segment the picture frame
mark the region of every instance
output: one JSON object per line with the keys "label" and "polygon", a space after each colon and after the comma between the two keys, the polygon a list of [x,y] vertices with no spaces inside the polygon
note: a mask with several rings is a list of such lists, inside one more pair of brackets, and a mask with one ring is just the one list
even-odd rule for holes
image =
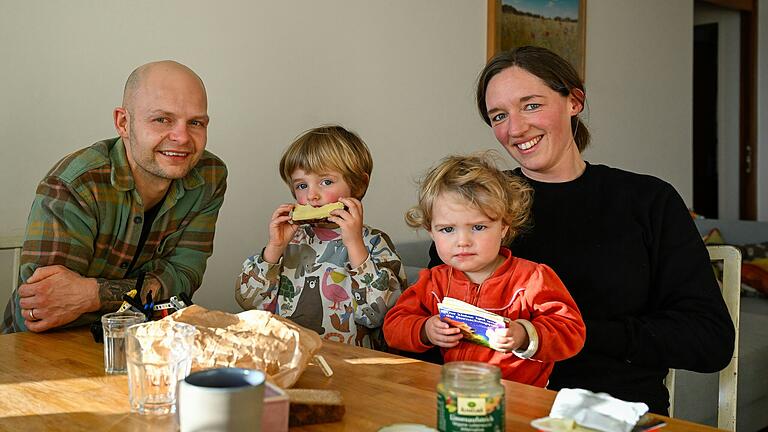
{"label": "picture frame", "polygon": [[585,75],[586,21],[586,0],[487,0],[487,60],[500,51],[526,45],[533,45],[545,47],[555,52],[573,64],[582,79]]}

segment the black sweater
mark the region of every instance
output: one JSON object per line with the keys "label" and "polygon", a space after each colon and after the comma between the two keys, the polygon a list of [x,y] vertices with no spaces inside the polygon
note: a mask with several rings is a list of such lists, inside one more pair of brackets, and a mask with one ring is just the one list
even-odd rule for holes
{"label": "black sweater", "polygon": [[[577,179],[563,183],[544,183],[527,179],[534,189],[533,218],[530,228],[510,244],[513,255],[553,267],[579,306],[587,327],[587,339],[583,350],[573,358],[556,363],[547,388],[583,388],[598,392],[605,392],[624,400],[645,402],[653,412],[667,414],[668,394],[663,382],[669,368],[706,372],[718,371],[728,364],[734,348],[734,329],[709,262],[708,254],[683,201],[671,185],[656,178],[599,165],[587,165],[585,172]],[[440,261],[432,247],[430,266]],[[525,178],[518,168],[513,174]]]}

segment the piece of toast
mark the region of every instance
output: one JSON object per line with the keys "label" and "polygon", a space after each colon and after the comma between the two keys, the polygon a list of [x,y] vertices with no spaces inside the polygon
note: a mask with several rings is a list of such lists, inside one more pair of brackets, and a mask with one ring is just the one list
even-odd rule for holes
{"label": "piece of toast", "polygon": [[331,211],[344,208],[344,204],[340,202],[333,203],[330,203],[320,207],[314,207],[310,205],[295,205],[295,206],[291,214],[292,220],[303,224],[310,223],[315,223],[323,221],[330,215]]}
{"label": "piece of toast", "polygon": [[343,417],[345,413],[345,408],[342,397],[340,392],[333,390],[307,389],[286,389],[285,391],[289,398],[289,427],[320,423],[324,423],[340,421]]}

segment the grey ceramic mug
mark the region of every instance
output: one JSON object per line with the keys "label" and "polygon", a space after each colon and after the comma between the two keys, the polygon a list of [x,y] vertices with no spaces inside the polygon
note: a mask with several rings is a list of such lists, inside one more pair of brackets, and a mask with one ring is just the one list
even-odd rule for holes
{"label": "grey ceramic mug", "polygon": [[180,383],[178,412],[181,432],[195,432],[210,431],[223,432],[260,431],[263,406],[265,375],[262,371],[238,368],[218,368],[200,371],[189,375]]}

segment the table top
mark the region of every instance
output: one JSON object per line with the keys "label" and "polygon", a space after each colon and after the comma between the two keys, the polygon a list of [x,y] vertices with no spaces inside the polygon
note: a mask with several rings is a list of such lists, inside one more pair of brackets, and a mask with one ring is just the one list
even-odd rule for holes
{"label": "table top", "polygon": [[[0,430],[33,430],[48,431],[67,430],[172,431],[178,429],[176,416],[152,417],[129,413],[127,375],[106,375],[103,370],[103,345],[95,343],[87,329],[81,329],[61,330],[43,334],[21,333],[0,336]],[[440,366],[394,355],[327,341],[320,352],[334,371],[333,377],[325,377],[318,366],[309,366],[294,387],[340,390],[344,398],[347,413],[341,422],[314,425],[291,429],[291,431],[376,431],[379,427],[394,423],[420,423],[432,426],[436,424],[436,386],[439,380]],[[547,416],[556,392],[513,382],[503,381],[506,392],[506,431],[534,431],[529,420]],[[716,429],[679,420],[663,418],[668,422],[663,432],[687,431],[694,432],[712,431]]]}

